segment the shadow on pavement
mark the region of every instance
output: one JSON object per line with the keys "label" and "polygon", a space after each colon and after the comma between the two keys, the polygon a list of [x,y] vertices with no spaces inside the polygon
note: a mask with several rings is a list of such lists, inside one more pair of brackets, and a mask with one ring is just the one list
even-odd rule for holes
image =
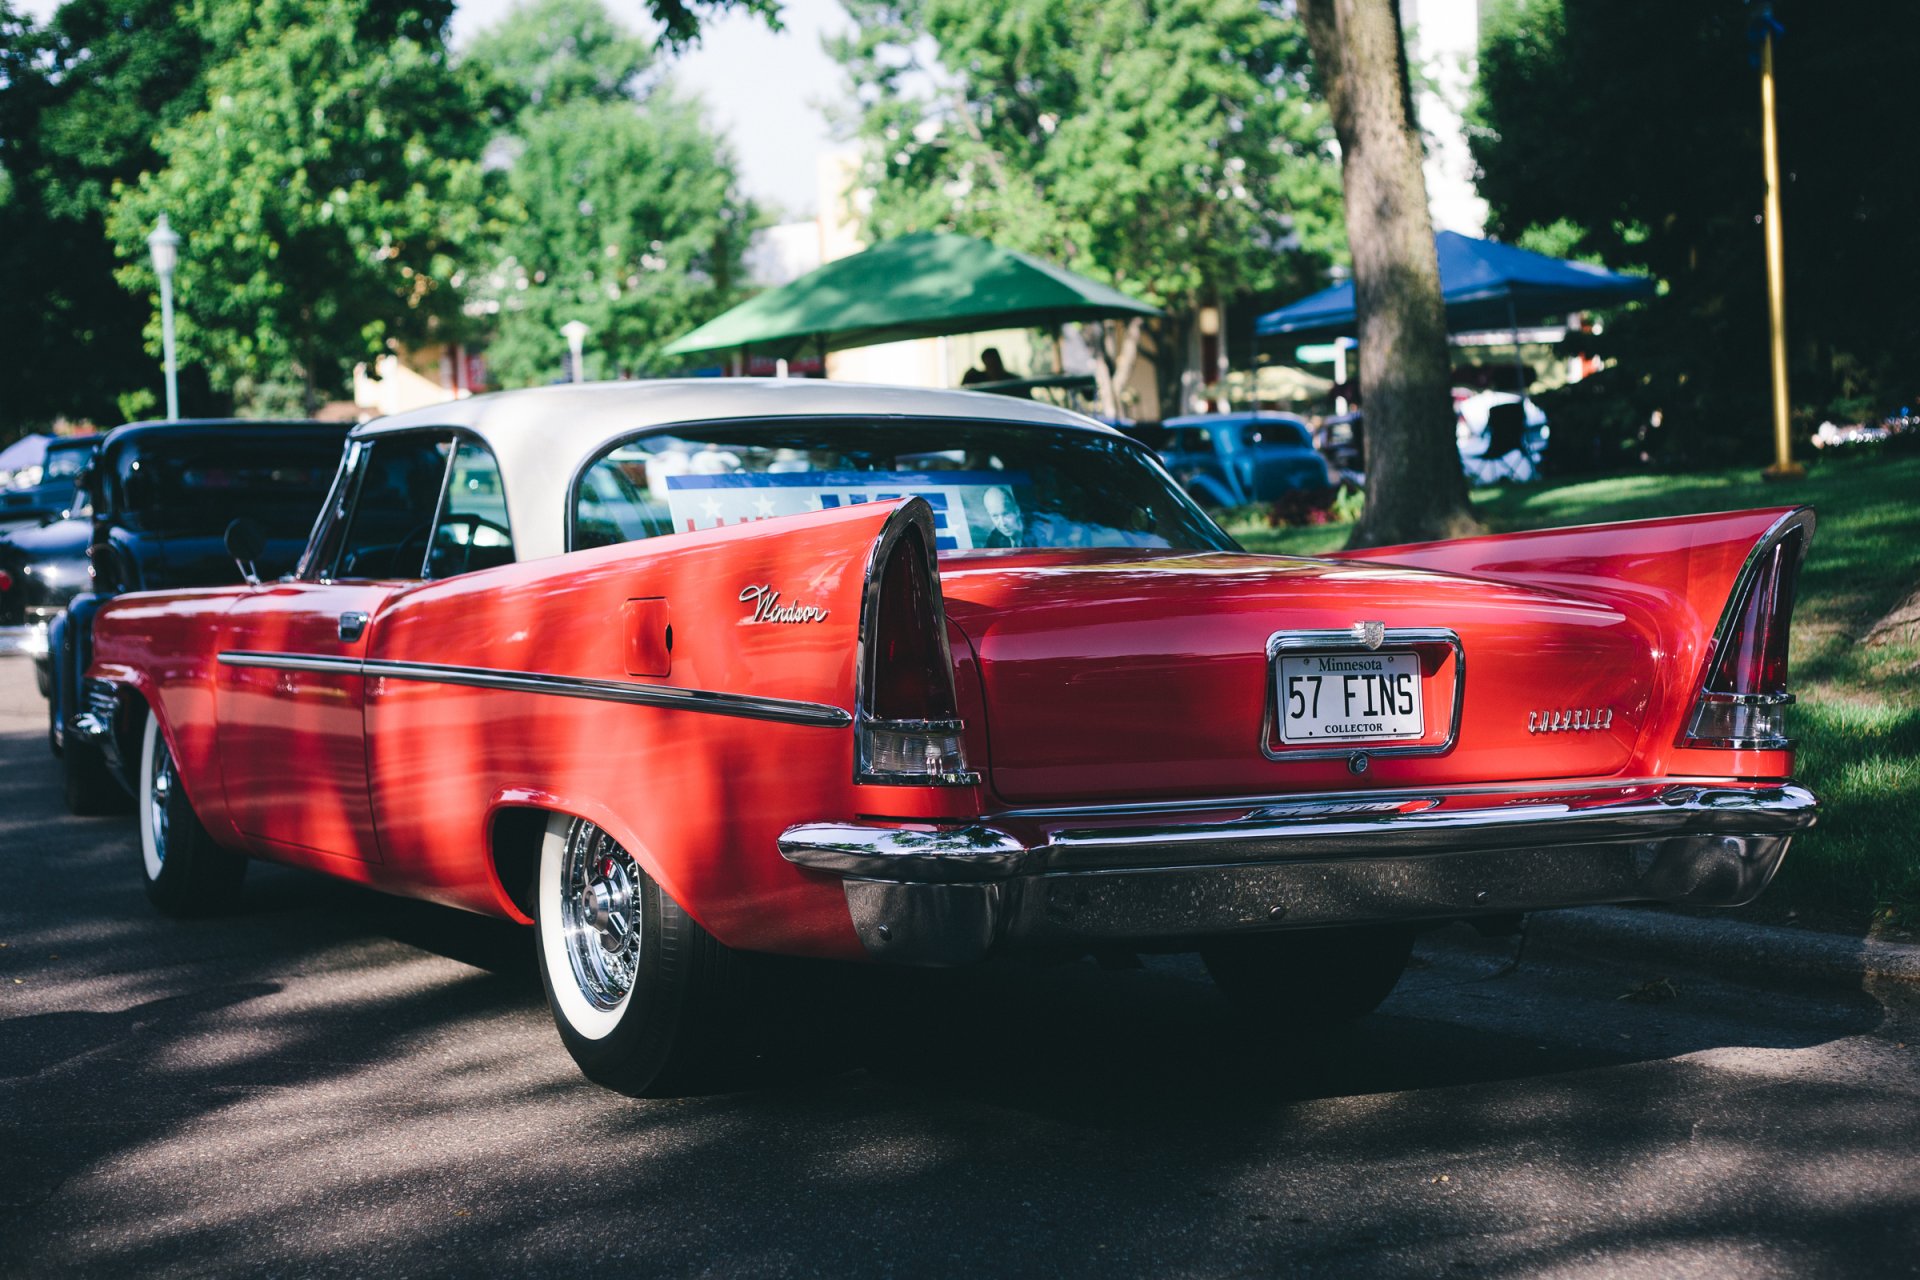
{"label": "shadow on pavement", "polygon": [[1911,1098],[1863,1126],[1858,1097],[1832,1080],[1795,1085],[1698,1064],[1693,1055],[1816,1052],[1877,1025],[1870,999],[1772,1004],[1689,987],[1655,1010],[1618,999],[1642,974],[1531,968],[1499,978],[1499,947],[1434,946],[1381,1013],[1334,1035],[1288,1041],[1251,1037],[1187,959],[1113,973],[1087,963],[921,973],[783,964],[756,1018],[761,1050],[725,1092],[667,1100],[629,1100],[582,1081],[560,1047],[541,999],[526,930],[281,869],[254,868],[242,914],[183,923],[152,915],[134,873],[131,822],[65,819],[42,743],[19,732],[0,741],[0,1132],[9,1176],[0,1181],[0,1273],[577,1274],[587,1268],[726,1275],[1346,1271],[1529,1275],[1600,1258],[1658,1273],[1738,1249],[1808,1270],[1915,1240],[1920,1194],[1886,1156],[1920,1144]]}

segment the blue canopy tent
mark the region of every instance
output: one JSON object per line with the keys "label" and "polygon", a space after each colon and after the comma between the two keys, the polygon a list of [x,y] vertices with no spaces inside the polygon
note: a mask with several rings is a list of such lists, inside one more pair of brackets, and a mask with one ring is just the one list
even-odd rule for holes
{"label": "blue canopy tent", "polygon": [[[1518,330],[1521,325],[1583,309],[1616,305],[1653,296],[1655,285],[1648,277],[1615,273],[1589,264],[1557,259],[1511,246],[1447,231],[1436,234],[1441,289],[1450,332],[1505,329]],[[1352,333],[1356,326],[1354,287],[1349,281],[1259,317],[1254,325],[1258,336],[1333,336]]]}

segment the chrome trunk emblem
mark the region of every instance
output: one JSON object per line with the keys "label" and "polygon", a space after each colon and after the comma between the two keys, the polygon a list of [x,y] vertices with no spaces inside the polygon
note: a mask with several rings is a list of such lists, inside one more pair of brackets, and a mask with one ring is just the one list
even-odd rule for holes
{"label": "chrome trunk emblem", "polygon": [[1598,731],[1610,728],[1614,712],[1609,708],[1574,708],[1561,710],[1533,711],[1528,712],[1527,730],[1532,734],[1548,733]]}
{"label": "chrome trunk emblem", "polygon": [[1356,621],[1351,628],[1353,635],[1370,650],[1377,650],[1385,640],[1386,630],[1384,622],[1378,621]]}

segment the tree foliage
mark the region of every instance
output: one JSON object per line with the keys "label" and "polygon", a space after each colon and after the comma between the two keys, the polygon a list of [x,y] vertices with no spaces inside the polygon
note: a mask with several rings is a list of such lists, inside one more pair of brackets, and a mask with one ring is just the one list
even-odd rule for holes
{"label": "tree foliage", "polygon": [[864,222],[874,239],[922,229],[952,229],[1037,254],[1169,309],[1154,338],[1161,351],[1182,352],[1194,310],[1213,300],[1278,288],[1307,291],[1344,240],[1326,113],[1308,91],[1304,38],[1299,25],[1278,7],[1255,0],[1014,0],[989,6],[966,0],[849,0],[854,32],[829,46],[850,79],[859,105],[854,127],[865,148],[863,182],[874,194]]}
{"label": "tree foliage", "polygon": [[[449,65],[443,38],[452,0],[269,0],[246,4],[185,0],[67,0],[41,25],[0,0],[0,275],[0,347],[9,354],[9,382],[0,402],[0,436],[66,415],[109,422],[156,405],[160,383],[157,302],[143,239],[161,208],[185,236],[178,283],[184,411],[223,412],[238,387],[246,407],[267,407],[258,387],[292,379],[305,402],[339,389],[344,369],[394,338],[414,339],[456,313],[455,264],[485,238],[488,203],[474,161],[490,127],[519,113],[533,91],[551,97],[544,75],[577,75],[580,67],[518,67],[488,95]],[[775,0],[640,0],[670,46],[694,39],[703,20],[735,8],[778,22]],[[618,65],[640,44],[603,21],[608,38],[582,46],[589,72],[630,88]]]}
{"label": "tree foliage", "polygon": [[495,377],[507,386],[543,382],[557,377],[566,345],[560,327],[575,319],[589,326],[587,372],[596,377],[655,370],[659,347],[738,300],[742,258],[756,214],[741,192],[728,147],[703,125],[698,104],[675,93],[670,83],[649,76],[649,48],[612,22],[599,0],[537,0],[476,41],[470,57],[498,83],[522,86],[519,108],[503,141],[508,155],[501,232],[490,248],[490,260],[479,265],[481,305],[494,319],[489,359]]}
{"label": "tree foliage", "polygon": [[203,0],[195,16],[234,50],[207,73],[205,105],[155,140],[162,166],[119,192],[108,226],[123,260],[118,278],[132,291],[155,287],[143,237],[163,211],[186,240],[176,279],[182,359],[204,363],[217,386],[280,381],[300,385],[307,408],[342,389],[352,364],[381,354],[390,340],[419,341],[459,308],[452,278],[481,221],[478,156],[486,138],[473,88],[451,65],[437,26],[408,10],[386,25],[367,0],[262,0],[239,19],[212,0]]}
{"label": "tree foliage", "polygon": [[651,45],[620,24],[600,0],[536,0],[516,6],[501,21],[475,38],[464,54],[469,63],[485,71],[508,97],[512,114],[562,106],[577,101],[622,102],[635,98],[655,60]]}
{"label": "tree foliage", "polygon": [[[1605,375],[1624,433],[1660,414],[1648,446],[1681,458],[1765,457],[1769,395],[1758,80],[1747,6],[1666,4],[1658,0],[1519,0],[1496,12],[1485,35],[1473,140],[1496,230],[1511,239],[1558,232],[1577,252],[1617,266],[1648,268],[1666,284],[1664,295],[1613,323],[1599,343],[1621,366]],[[1912,51],[1920,46],[1920,8],[1899,0],[1858,0],[1818,5],[1785,1],[1775,7],[1787,30],[1776,44],[1791,372],[1796,418],[1806,427],[1828,414],[1877,416],[1920,393],[1911,353],[1920,347],[1920,313],[1909,296],[1920,271],[1920,169],[1898,159],[1887,140],[1914,136],[1920,108],[1908,84]]]}
{"label": "tree foliage", "polygon": [[[129,296],[114,279],[116,261],[104,227],[113,187],[158,164],[151,139],[189,113],[209,51],[208,42],[193,23],[176,21],[174,0],[71,0],[39,27],[0,4],[0,159],[8,189],[0,211],[0,344],[10,368],[6,393],[0,397],[0,433],[61,416],[117,421],[121,396],[143,389],[150,403],[159,382],[157,366],[144,348],[142,332],[151,312],[150,299]],[[187,377],[182,388],[189,404],[207,409],[204,379]]]}

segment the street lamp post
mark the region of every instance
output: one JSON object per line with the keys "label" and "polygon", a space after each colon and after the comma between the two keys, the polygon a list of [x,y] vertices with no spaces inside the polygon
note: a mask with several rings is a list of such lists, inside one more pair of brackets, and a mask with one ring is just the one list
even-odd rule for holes
{"label": "street lamp post", "polygon": [[164,212],[147,239],[160,289],[161,301],[167,420],[172,421],[179,418],[177,378],[171,280],[176,266],[181,237],[171,229]]}
{"label": "street lamp post", "polygon": [[1763,473],[1767,479],[1800,479],[1806,472],[1792,457],[1785,316],[1779,160],[1775,102],[1774,37],[1780,28],[1774,18],[1770,3],[1761,3],[1756,19],[1761,38],[1760,63],[1763,169],[1765,182],[1764,233],[1767,271],[1775,460]]}
{"label": "street lamp post", "polygon": [[568,322],[560,330],[568,342],[572,358],[572,382],[585,382],[583,364],[583,341],[590,332],[589,326],[577,319]]}

